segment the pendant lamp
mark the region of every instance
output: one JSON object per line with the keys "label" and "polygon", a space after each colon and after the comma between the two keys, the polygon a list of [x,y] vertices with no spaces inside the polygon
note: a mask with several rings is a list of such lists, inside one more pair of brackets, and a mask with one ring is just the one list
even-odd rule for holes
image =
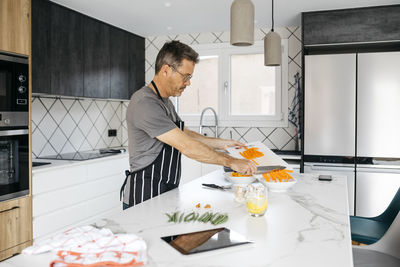
{"label": "pendant lamp", "polygon": [[274,0],[272,0],[272,28],[270,32],[265,36],[264,41],[264,65],[267,66],[280,66],[282,61],[281,54],[281,38],[279,34],[275,32],[274,31]]}
{"label": "pendant lamp", "polygon": [[240,46],[251,46],[254,42],[254,6],[251,0],[234,0],[231,6],[231,12],[230,37],[230,41],[231,45]]}

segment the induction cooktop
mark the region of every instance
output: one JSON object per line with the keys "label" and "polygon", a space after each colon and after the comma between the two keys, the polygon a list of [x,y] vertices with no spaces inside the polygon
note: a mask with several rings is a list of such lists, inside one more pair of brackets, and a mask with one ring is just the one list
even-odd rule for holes
{"label": "induction cooktop", "polygon": [[82,151],[78,152],[66,153],[54,155],[44,156],[38,157],[38,159],[46,159],[65,160],[71,160],[82,161],[92,159],[100,158],[114,155],[120,153],[124,153],[126,149],[102,149],[98,150]]}

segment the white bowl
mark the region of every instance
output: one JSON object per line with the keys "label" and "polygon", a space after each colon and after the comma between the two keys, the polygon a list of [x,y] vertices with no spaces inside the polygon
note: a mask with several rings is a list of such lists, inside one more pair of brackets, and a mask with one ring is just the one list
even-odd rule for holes
{"label": "white bowl", "polygon": [[291,187],[295,184],[296,184],[297,180],[293,177],[292,176],[292,180],[285,182],[272,182],[274,181],[269,182],[265,181],[264,177],[261,175],[255,175],[255,176],[259,182],[266,186],[271,192],[285,192]]}
{"label": "white bowl", "polygon": [[243,184],[241,185],[253,183],[255,180],[256,182],[256,178],[252,176],[244,177],[238,177],[232,176],[232,172],[228,172],[224,173],[225,176],[228,181],[234,184]]}

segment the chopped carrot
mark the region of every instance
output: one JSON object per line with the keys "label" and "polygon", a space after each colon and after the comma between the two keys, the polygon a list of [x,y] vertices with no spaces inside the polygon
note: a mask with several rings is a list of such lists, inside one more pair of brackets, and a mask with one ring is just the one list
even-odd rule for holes
{"label": "chopped carrot", "polygon": [[201,206],[199,202],[195,207],[197,208],[201,208],[199,207]]}
{"label": "chopped carrot", "polygon": [[292,176],[288,173],[294,172],[291,170],[275,170],[267,173],[263,173],[263,176],[266,182],[287,182],[293,180]]}
{"label": "chopped carrot", "polygon": [[206,204],[204,208],[208,209],[212,207],[208,204],[207,205]]}
{"label": "chopped carrot", "polygon": [[232,176],[235,177],[249,177],[253,175],[242,175],[236,172],[232,172]]}
{"label": "chopped carrot", "polygon": [[261,152],[257,150],[259,149],[255,147],[251,148],[243,147],[246,149],[242,152],[239,152],[240,155],[247,159],[252,160],[256,158],[258,158],[263,156],[265,155]]}

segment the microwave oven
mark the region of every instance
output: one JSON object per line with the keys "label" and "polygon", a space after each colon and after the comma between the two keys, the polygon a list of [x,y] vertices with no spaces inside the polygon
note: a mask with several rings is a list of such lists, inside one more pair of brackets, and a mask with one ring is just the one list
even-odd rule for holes
{"label": "microwave oven", "polygon": [[0,54],[0,112],[28,112],[29,100],[29,92],[28,88],[29,82],[29,76],[28,78],[29,71],[28,58],[22,57],[13,56],[4,54]]}

